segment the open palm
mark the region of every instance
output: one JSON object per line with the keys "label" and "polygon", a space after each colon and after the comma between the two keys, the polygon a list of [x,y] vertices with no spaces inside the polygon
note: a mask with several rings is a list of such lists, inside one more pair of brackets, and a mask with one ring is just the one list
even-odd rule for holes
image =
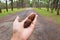
{"label": "open palm", "polygon": [[[21,22],[19,22],[20,19],[18,15],[13,24],[13,35],[11,40],[27,40],[29,38],[33,31],[35,27],[35,25],[37,18],[37,14],[34,20],[28,28],[24,28],[24,23],[27,19],[29,17],[25,17],[27,18]],[[31,14],[33,14],[32,12]]]}

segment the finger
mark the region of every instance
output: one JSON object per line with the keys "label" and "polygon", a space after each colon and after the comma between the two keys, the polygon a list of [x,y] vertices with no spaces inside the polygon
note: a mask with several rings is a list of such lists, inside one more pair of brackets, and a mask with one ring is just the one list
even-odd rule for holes
{"label": "finger", "polygon": [[31,14],[22,21],[24,23],[28,18],[30,16],[33,14],[36,14],[32,12]]}
{"label": "finger", "polygon": [[35,27],[35,23],[36,25],[38,15],[36,15],[34,20],[31,24],[29,28],[34,29]]}
{"label": "finger", "polygon": [[36,14],[34,21],[31,23],[35,25],[36,24],[38,15]]}
{"label": "finger", "polygon": [[20,19],[18,15],[15,20],[16,21],[18,21],[18,23]]}
{"label": "finger", "polygon": [[37,14],[33,12],[27,17],[29,17],[33,14]]}

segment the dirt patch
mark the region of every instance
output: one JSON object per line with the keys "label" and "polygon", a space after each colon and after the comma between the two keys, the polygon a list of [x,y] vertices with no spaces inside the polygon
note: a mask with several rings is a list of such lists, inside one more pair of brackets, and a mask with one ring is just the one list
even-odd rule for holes
{"label": "dirt patch", "polygon": [[[53,21],[53,20],[43,16],[39,14],[38,13],[38,17],[36,27],[33,33],[29,39],[30,40],[60,40],[60,25]],[[0,40],[10,40],[12,32],[13,29],[11,28],[13,27],[12,24],[14,20],[16,17],[16,16],[20,16],[21,21],[27,17],[31,12],[35,12],[36,13],[35,11],[31,9],[26,9],[28,10],[25,10],[21,12],[15,13],[17,14],[9,15],[1,19],[0,20]]]}

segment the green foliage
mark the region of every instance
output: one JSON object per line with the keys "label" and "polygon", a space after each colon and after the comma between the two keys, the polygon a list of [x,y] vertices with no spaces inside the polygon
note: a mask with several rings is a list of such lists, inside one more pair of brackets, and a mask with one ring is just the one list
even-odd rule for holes
{"label": "green foliage", "polygon": [[46,10],[48,9],[44,8],[40,8],[42,9],[35,8],[35,9],[38,13],[42,15],[53,19],[58,23],[60,23],[60,16],[56,15],[56,11],[54,9],[53,11],[55,12],[51,13],[50,11],[47,12]]}
{"label": "green foliage", "polygon": [[30,7],[32,7],[32,3],[30,3]]}
{"label": "green foliage", "polygon": [[5,8],[6,6],[6,4],[1,2],[0,0],[0,6],[1,8]]}

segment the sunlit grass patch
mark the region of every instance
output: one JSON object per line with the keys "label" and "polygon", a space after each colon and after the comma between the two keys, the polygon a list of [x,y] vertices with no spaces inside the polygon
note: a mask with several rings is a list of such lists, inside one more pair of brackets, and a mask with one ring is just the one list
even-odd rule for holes
{"label": "sunlit grass patch", "polygon": [[52,18],[58,22],[56,23],[60,23],[60,15],[56,15],[57,13],[54,9],[52,14],[50,9],[48,12],[46,8],[42,8],[40,9],[36,8],[33,10],[35,10],[40,14],[44,16]]}

